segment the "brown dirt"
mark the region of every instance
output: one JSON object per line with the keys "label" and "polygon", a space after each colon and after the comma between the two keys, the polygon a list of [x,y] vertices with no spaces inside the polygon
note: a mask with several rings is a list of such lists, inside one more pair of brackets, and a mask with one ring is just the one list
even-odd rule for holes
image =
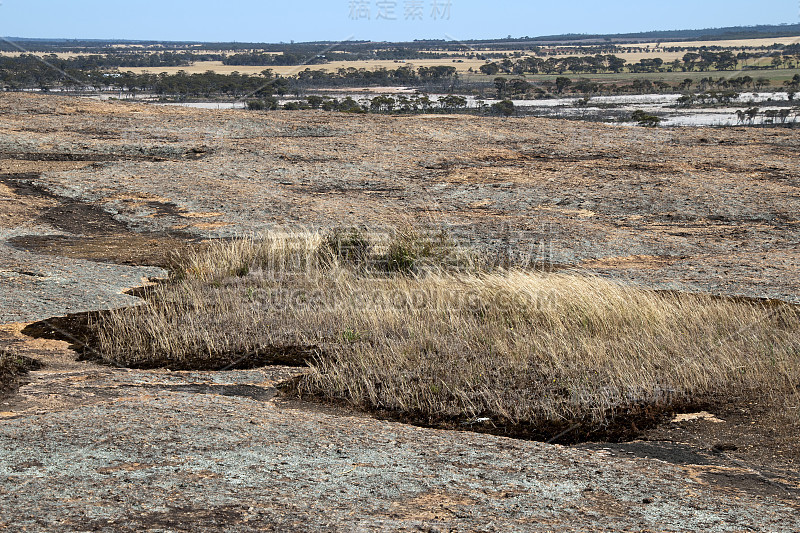
{"label": "brown dirt", "polygon": [[[96,206],[72,199],[59,196],[31,183],[40,177],[40,171],[59,169],[63,166],[49,167],[45,164],[34,166],[39,172],[0,174],[0,197],[9,207],[0,211],[0,228],[11,228],[22,225],[42,225],[63,232],[63,235],[47,235],[29,234],[7,239],[8,244],[22,250],[66,257],[128,265],[168,267],[173,255],[190,245],[191,236],[175,230],[164,233],[137,233],[131,230],[128,225],[115,219],[111,214]],[[176,206],[151,200],[148,205],[165,213],[174,213]]]}
{"label": "brown dirt", "polygon": [[[222,113],[17,95],[0,95],[0,176],[0,245],[25,251],[25,282],[37,283],[47,254],[113,263],[163,265],[171,251],[192,240],[260,229],[281,223],[314,225],[432,223],[483,246],[546,250],[542,261],[585,268],[650,286],[800,301],[797,141],[795,132],[745,129],[650,131],[529,119],[355,117],[317,113]],[[78,362],[63,342],[22,336],[23,324],[0,326],[0,344],[46,364],[16,396],[0,401],[0,527],[76,530],[88,524],[98,530],[193,529],[244,531],[409,528],[512,530],[797,530],[798,428],[784,401],[748,397],[709,407],[723,422],[666,423],[642,433],[646,441],[565,449],[459,432],[413,428],[307,404],[284,404],[273,398],[276,383],[294,375],[291,369],[253,370],[257,375],[131,371]],[[10,489],[23,481],[37,498],[9,499]],[[83,154],[75,162],[45,154]],[[10,305],[24,309],[27,303],[11,294]],[[43,302],[55,317],[64,306]],[[340,448],[350,455],[341,463],[334,452]],[[267,472],[256,457],[276,466]],[[155,482],[165,492],[148,495]]]}

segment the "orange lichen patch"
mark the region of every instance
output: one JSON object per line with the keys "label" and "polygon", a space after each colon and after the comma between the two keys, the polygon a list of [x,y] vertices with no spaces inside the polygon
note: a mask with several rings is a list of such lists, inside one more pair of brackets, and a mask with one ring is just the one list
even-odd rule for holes
{"label": "orange lichen patch", "polygon": [[224,213],[214,212],[205,213],[193,212],[180,212],[180,216],[184,218],[210,218],[219,217],[224,215]]}
{"label": "orange lichen patch", "polygon": [[10,323],[8,324],[0,324],[0,345],[13,345],[14,351],[32,357],[44,353],[62,353],[68,349],[69,343],[65,342],[45,339],[35,339],[23,334],[22,330],[30,324],[22,323]]}
{"label": "orange lichen patch", "polygon": [[492,166],[480,168],[459,168],[460,165],[467,166],[469,165],[457,161],[453,162],[442,162],[441,165],[445,167],[452,165],[455,169],[446,175],[435,178],[438,181],[456,184],[493,184],[506,182],[512,184],[520,184],[535,181],[541,178],[541,174],[532,175],[531,170],[514,167]]}
{"label": "orange lichen patch", "polygon": [[566,215],[572,215],[580,217],[593,217],[598,214],[594,212],[589,210],[583,209],[561,209],[560,212]]}
{"label": "orange lichen patch", "polygon": [[146,464],[135,462],[133,463],[123,463],[109,467],[97,469],[97,472],[103,474],[108,474],[118,472],[131,472],[151,469],[155,468],[172,467],[179,466],[181,463],[174,462],[170,462]]}
{"label": "orange lichen patch", "polygon": [[621,517],[627,515],[630,507],[629,503],[620,500],[608,492],[601,490],[584,491],[581,503],[582,510],[598,512],[610,517],[611,516]]}
{"label": "orange lichen patch", "polygon": [[92,162],[80,161],[31,161],[12,159],[4,159],[0,158],[0,173],[13,174],[22,174],[48,172],[48,171],[57,172],[82,169],[93,164]]}
{"label": "orange lichen patch", "polygon": [[715,423],[724,423],[724,421],[718,418],[712,414],[706,411],[702,411],[695,413],[685,413],[676,415],[672,420],[673,423],[679,423],[684,422],[701,420],[710,422]]}
{"label": "orange lichen patch", "polygon": [[53,206],[54,202],[50,199],[17,194],[12,188],[0,182],[0,228],[16,228],[36,220],[40,211]]}
{"label": "orange lichen patch", "polygon": [[493,201],[488,199],[484,199],[484,200],[477,201],[469,204],[469,208],[474,209],[483,209],[491,207],[494,203]]}
{"label": "orange lichen patch", "polygon": [[474,505],[475,500],[463,496],[442,491],[432,491],[418,496],[412,499],[391,504],[388,514],[391,518],[413,520],[443,520],[457,515],[457,512],[452,508]]}
{"label": "orange lichen patch", "polygon": [[165,204],[171,202],[171,199],[163,196],[148,194],[147,192],[135,195],[125,194],[115,194],[108,197],[108,200],[113,201],[120,201],[130,203],[134,205],[142,205],[154,202]]}
{"label": "orange lichen patch", "polygon": [[208,222],[204,223],[200,223],[194,224],[189,227],[191,227],[203,230],[212,230],[220,228],[227,227],[232,225],[231,223],[223,222]]}

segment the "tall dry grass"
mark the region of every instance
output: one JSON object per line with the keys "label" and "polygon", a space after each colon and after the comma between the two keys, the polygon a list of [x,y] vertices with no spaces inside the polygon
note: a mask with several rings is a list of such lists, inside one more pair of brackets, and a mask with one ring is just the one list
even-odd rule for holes
{"label": "tall dry grass", "polygon": [[141,307],[113,312],[96,325],[101,352],[108,362],[127,366],[218,367],[285,351],[309,356],[309,371],[294,387],[295,393],[342,401],[360,407],[405,414],[422,421],[465,421],[486,417],[495,423],[559,428],[576,422],[600,428],[622,412],[664,411],[711,398],[750,393],[785,395],[800,385],[800,313],[796,307],[737,301],[696,294],[661,293],[579,273],[548,274],[521,270],[484,270],[471,263],[461,270],[421,268],[415,263],[399,272],[385,266],[397,239],[366,247],[367,258],[381,268],[366,268],[324,234],[276,234],[216,243],[203,252],[184,258],[178,279],[155,289]]}

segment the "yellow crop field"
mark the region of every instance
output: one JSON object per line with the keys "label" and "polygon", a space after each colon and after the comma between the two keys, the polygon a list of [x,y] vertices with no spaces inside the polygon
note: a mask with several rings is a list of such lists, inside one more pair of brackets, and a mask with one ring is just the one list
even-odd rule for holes
{"label": "yellow crop field", "polygon": [[787,45],[800,43],[800,36],[795,36],[791,37],[754,39],[725,40],[713,41],[662,42],[658,43],[654,42],[625,45],[618,45],[622,47],[643,48],[648,46],[654,48],[658,46],[663,47],[692,47],[715,46],[725,47],[748,48],[766,46],[770,46],[774,44],[782,44]]}
{"label": "yellow crop field", "polygon": [[229,74],[233,72],[238,72],[242,74],[258,74],[266,69],[270,69],[277,74],[285,76],[293,75],[306,69],[334,72],[342,68],[349,68],[374,70],[380,68],[384,68],[393,70],[405,66],[413,68],[437,66],[453,66],[460,72],[468,72],[470,68],[477,70],[485,61],[474,59],[464,59],[459,62],[455,62],[451,59],[426,59],[422,60],[397,61],[391,60],[338,61],[323,64],[295,66],[243,66],[225,65],[219,61],[197,62],[190,66],[174,67],[123,68],[122,70],[137,73],[145,72],[174,74],[182,70],[188,73],[202,73],[210,70],[220,74]]}

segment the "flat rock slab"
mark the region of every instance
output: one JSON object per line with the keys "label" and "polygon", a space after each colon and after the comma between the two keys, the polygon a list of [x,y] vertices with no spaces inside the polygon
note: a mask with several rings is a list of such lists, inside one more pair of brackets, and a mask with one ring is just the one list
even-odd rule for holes
{"label": "flat rock slab", "polygon": [[[63,343],[52,341],[23,341],[17,329],[6,327],[0,341],[13,344],[22,353],[38,352],[46,365],[12,398],[0,403],[0,527],[15,531],[613,531],[797,531],[800,527],[796,494],[780,492],[770,495],[716,487],[706,482],[702,471],[721,468],[701,464],[686,466],[600,448],[572,448],[469,433],[419,428],[276,399],[276,384],[302,370],[281,367],[218,373],[120,370],[73,361]],[[728,475],[749,474],[723,468]]]}
{"label": "flat rock slab", "polygon": [[[579,265],[652,286],[798,300],[796,134],[780,131],[644,131],[536,120],[362,117],[315,113],[235,114],[96,103],[83,100],[4,95],[0,143],[0,277],[0,325],[0,344],[45,364],[15,396],[0,401],[0,530],[23,531],[794,531],[800,530],[800,482],[788,471],[779,478],[675,444],[636,443],[568,448],[470,433],[424,429],[278,399],[276,384],[299,372],[288,367],[217,373],[121,370],[76,361],[65,343],[22,337],[24,323],[77,312],[127,306],[137,301],[121,291],[165,274],[160,269],[121,266],[27,252],[6,244],[13,237],[103,237],[105,248],[128,227],[153,234],[232,235],[281,225],[390,224],[411,220],[452,227],[455,234],[494,249],[509,233],[519,249],[548,249],[542,260]],[[80,131],[92,122],[114,134],[104,139]]]}
{"label": "flat rock slab", "polygon": [[89,261],[48,256],[17,250],[0,241],[0,319],[0,323],[32,322],[69,314],[102,309],[129,307],[141,301],[137,298],[124,294],[124,290],[147,284],[149,278],[163,278],[168,274],[160,268],[123,266]]}

